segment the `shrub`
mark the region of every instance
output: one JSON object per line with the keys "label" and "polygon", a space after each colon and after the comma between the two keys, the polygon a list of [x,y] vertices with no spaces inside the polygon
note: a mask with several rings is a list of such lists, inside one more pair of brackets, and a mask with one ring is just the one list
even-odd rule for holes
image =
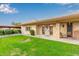
{"label": "shrub", "polygon": [[16,34],[21,33],[21,30],[14,30],[8,29],[6,30],[0,30],[0,35],[4,35],[11,34]]}
{"label": "shrub", "polygon": [[19,33],[21,33],[21,30],[18,30]]}
{"label": "shrub", "polygon": [[15,32],[16,34],[21,33],[21,30],[13,30],[14,34]]}
{"label": "shrub", "polygon": [[0,30],[0,35],[4,35],[4,30]]}
{"label": "shrub", "polygon": [[30,30],[30,34],[33,35],[35,35],[35,31],[34,30]]}
{"label": "shrub", "polygon": [[4,30],[4,34],[6,35],[7,34],[13,34],[13,31],[11,30]]}

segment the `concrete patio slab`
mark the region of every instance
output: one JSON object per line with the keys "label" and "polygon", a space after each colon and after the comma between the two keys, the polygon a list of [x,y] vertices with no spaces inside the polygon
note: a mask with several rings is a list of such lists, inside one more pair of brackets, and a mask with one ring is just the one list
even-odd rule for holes
{"label": "concrete patio slab", "polygon": [[58,39],[51,36],[39,35],[35,36],[36,37],[43,38],[48,40],[52,40],[57,41],[68,43],[79,45],[79,40],[78,39],[68,38],[60,38]]}

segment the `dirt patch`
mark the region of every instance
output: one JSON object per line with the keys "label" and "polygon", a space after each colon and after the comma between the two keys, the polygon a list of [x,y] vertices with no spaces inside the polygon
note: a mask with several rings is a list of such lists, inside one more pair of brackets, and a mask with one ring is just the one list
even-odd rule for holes
{"label": "dirt patch", "polygon": [[23,42],[21,43],[31,42],[31,39],[29,38],[20,42]]}
{"label": "dirt patch", "polygon": [[22,52],[19,48],[14,48],[16,49],[11,50],[10,55],[13,56],[27,56],[27,55],[26,51]]}
{"label": "dirt patch", "polygon": [[31,51],[36,51],[36,48],[32,48]]}

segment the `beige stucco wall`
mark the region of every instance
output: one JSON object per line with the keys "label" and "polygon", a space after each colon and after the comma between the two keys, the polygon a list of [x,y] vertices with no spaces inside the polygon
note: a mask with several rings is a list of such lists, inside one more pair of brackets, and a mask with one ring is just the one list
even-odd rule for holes
{"label": "beige stucco wall", "polygon": [[30,27],[32,31],[33,29],[35,32],[35,36],[37,34],[36,25],[28,25],[26,26],[21,26],[21,30],[22,34],[30,35],[30,32],[28,31],[26,31],[26,27]]}
{"label": "beige stucco wall", "polygon": [[60,38],[60,23],[56,23],[55,25],[54,23],[53,30],[53,37],[58,38]]}
{"label": "beige stucco wall", "polygon": [[79,23],[73,23],[73,37],[76,38],[78,37],[79,40]]}
{"label": "beige stucco wall", "polygon": [[73,23],[73,31],[79,30],[79,23]]}
{"label": "beige stucco wall", "polygon": [[37,35],[42,35],[42,25],[37,25],[36,27]]}
{"label": "beige stucco wall", "polygon": [[[61,23],[60,28],[60,32],[62,33],[63,37],[67,37],[67,23]],[[64,28],[63,26],[64,24]]]}
{"label": "beige stucco wall", "polygon": [[[53,33],[52,37],[59,38],[60,38],[60,31],[61,31],[65,29],[66,27],[65,28],[61,28],[61,30],[60,29],[60,23],[57,23],[53,25]],[[36,35],[43,35],[42,32],[42,26],[44,25],[37,26],[39,25],[28,25],[28,27],[32,27],[30,28],[34,30]],[[26,34],[30,35],[29,31],[26,31],[26,26],[21,26],[21,30],[22,34]],[[45,35],[51,35],[48,33],[50,33],[48,28],[47,32],[45,29]],[[64,34],[64,31],[63,32]],[[65,33],[66,33],[66,32],[65,31]]]}
{"label": "beige stucco wall", "polygon": [[31,29],[35,31],[35,35],[37,35],[37,28],[36,30],[37,26],[35,25],[31,25],[31,27],[30,25]]}
{"label": "beige stucco wall", "polygon": [[8,28],[0,28],[0,30],[6,30],[10,28]]}
{"label": "beige stucco wall", "polygon": [[26,26],[21,26],[21,33],[25,35],[29,33],[26,32]]}

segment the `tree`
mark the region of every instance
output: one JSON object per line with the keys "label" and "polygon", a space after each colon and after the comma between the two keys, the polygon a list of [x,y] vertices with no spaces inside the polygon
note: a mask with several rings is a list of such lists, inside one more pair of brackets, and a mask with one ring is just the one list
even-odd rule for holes
{"label": "tree", "polygon": [[18,25],[22,23],[19,22],[12,22],[12,25]]}

